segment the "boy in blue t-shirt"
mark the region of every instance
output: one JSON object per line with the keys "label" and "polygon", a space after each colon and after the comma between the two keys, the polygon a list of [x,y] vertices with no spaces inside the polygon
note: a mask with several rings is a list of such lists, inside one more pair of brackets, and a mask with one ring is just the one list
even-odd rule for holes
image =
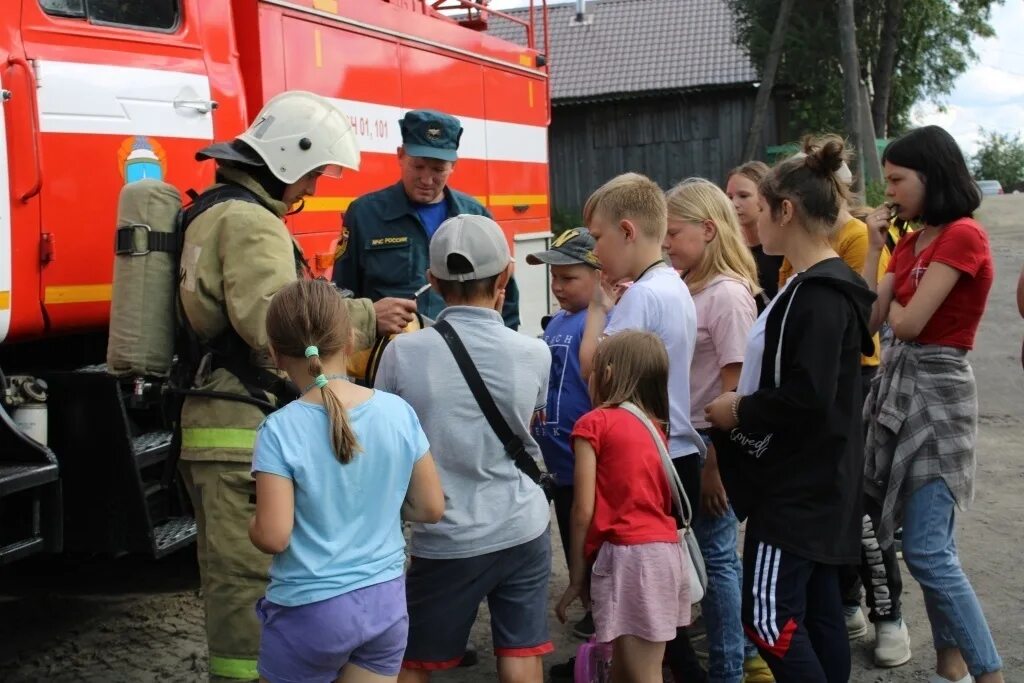
{"label": "boy in blue t-shirt", "polygon": [[[571,434],[576,421],[591,409],[587,382],[581,373],[579,355],[588,308],[597,281],[593,274],[601,267],[593,251],[594,239],[584,227],[565,230],[553,243],[550,250],[528,255],[525,260],[531,265],[548,264],[551,272],[551,290],[562,308],[544,326],[544,339],[550,349],[552,357],[545,420],[534,424],[534,435],[541,449],[548,472],[555,477],[556,486],[553,495],[556,517],[567,565],[569,561],[571,514],[573,499],[574,458],[571,440]],[[593,623],[589,612],[573,629],[580,638],[593,635]]]}

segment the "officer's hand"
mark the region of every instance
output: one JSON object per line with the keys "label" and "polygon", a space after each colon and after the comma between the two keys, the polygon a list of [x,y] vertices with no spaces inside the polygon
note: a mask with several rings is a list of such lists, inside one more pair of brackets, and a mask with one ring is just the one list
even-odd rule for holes
{"label": "officer's hand", "polygon": [[409,323],[414,319],[417,308],[415,300],[388,297],[375,302],[373,306],[375,311],[378,334],[383,335],[396,334],[402,332]]}

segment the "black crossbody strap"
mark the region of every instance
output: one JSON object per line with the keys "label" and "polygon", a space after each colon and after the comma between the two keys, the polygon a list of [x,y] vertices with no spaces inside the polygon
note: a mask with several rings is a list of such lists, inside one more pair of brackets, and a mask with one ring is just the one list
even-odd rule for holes
{"label": "black crossbody strap", "polygon": [[466,382],[490,426],[503,445],[506,452],[513,460],[518,468],[536,483],[540,484],[542,475],[537,463],[528,453],[522,439],[514,433],[500,412],[462,341],[451,325],[443,319],[432,327],[439,332],[451,351]]}

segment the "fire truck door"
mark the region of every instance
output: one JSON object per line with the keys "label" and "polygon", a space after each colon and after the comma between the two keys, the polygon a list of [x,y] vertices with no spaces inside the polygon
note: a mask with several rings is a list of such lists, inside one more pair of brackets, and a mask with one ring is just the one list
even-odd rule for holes
{"label": "fire truck door", "polygon": [[11,232],[11,198],[9,185],[6,114],[7,102],[13,95],[3,81],[3,72],[0,71],[0,120],[0,342],[6,337],[10,326],[12,265]]}
{"label": "fire truck door", "polygon": [[203,187],[209,180],[209,169],[193,160],[196,150],[212,141],[214,109],[204,56],[198,0],[120,0],[116,2],[85,2],[81,0],[22,0],[22,33],[26,54],[36,74],[43,174],[40,266],[42,270],[40,295],[52,330],[105,326],[110,299],[117,198],[123,184],[145,178],[160,178],[182,189]]}

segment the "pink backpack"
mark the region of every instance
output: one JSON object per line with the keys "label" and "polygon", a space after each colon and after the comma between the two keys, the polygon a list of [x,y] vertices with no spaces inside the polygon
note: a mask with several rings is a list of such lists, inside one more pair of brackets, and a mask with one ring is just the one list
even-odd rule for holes
{"label": "pink backpack", "polygon": [[588,641],[580,645],[577,651],[574,670],[574,683],[611,683],[611,673],[612,643],[599,643],[592,637]]}

